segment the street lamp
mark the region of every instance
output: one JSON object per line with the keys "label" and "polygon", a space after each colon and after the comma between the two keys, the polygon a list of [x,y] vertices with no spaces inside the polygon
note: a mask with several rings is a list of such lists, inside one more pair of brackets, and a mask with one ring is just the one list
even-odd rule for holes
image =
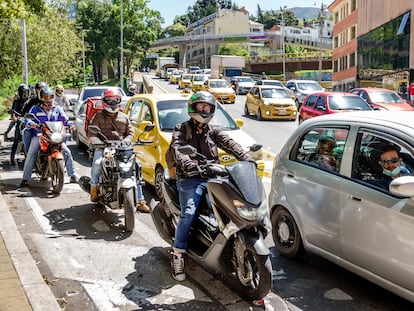
{"label": "street lamp", "polygon": [[204,26],[203,31],[203,46],[204,54],[203,52],[204,56],[204,68],[207,68],[206,51],[206,29]]}
{"label": "street lamp", "polygon": [[319,27],[320,25],[319,34],[319,40],[320,38],[319,46],[320,44],[319,52],[319,56],[318,58],[319,62],[319,66],[318,83],[321,84],[322,76],[322,53],[323,35],[323,20],[324,10],[325,8],[323,2],[321,2],[320,14],[319,19]]}

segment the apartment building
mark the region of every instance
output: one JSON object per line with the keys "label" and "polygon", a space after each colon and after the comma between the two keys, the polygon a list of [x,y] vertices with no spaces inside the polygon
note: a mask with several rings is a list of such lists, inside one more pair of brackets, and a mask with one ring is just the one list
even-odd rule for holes
{"label": "apartment building", "polygon": [[411,17],[414,10],[414,0],[404,0],[392,1],[386,0],[334,0],[327,9],[333,14],[334,25],[333,30],[333,90],[348,90],[358,86],[374,86],[390,88],[406,96],[408,82],[414,81],[414,23],[411,23]]}

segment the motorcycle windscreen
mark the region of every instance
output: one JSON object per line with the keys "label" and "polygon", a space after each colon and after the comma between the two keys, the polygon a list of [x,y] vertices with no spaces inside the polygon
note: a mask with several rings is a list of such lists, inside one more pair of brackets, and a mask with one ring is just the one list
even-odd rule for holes
{"label": "motorcycle windscreen", "polygon": [[59,121],[46,121],[45,123],[47,127],[48,128],[52,131],[50,132],[55,132],[59,133],[62,132],[62,129],[64,125],[63,122]]}
{"label": "motorcycle windscreen", "polygon": [[264,189],[261,181],[257,174],[255,164],[251,162],[241,161],[242,162],[237,162],[227,165],[226,168],[228,172],[232,182],[237,188],[240,192],[246,201],[254,205],[258,205],[262,202]]}

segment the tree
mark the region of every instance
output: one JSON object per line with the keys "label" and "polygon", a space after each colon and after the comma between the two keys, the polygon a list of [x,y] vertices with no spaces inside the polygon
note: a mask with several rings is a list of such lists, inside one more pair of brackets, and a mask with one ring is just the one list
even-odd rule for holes
{"label": "tree", "polygon": [[230,55],[243,56],[247,56],[250,54],[249,53],[246,47],[240,44],[229,43],[220,46],[218,52],[219,55]]}

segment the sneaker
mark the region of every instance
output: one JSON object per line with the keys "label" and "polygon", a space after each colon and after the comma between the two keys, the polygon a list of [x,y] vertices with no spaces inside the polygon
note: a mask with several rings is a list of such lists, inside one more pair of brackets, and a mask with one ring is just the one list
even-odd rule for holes
{"label": "sneaker", "polygon": [[172,270],[172,275],[175,280],[179,281],[183,281],[186,279],[186,275],[184,271],[184,259],[182,255],[180,256],[173,254],[173,257],[171,262]]}
{"label": "sneaker", "polygon": [[138,211],[144,213],[149,213],[150,211],[150,209],[146,203],[146,201],[144,200],[142,201],[140,201],[136,206],[136,211]]}
{"label": "sneaker", "polygon": [[77,179],[75,175],[72,175],[70,178],[70,183],[78,183]]}
{"label": "sneaker", "polygon": [[23,181],[19,184],[18,188],[23,188],[29,186],[28,180],[21,180]]}

